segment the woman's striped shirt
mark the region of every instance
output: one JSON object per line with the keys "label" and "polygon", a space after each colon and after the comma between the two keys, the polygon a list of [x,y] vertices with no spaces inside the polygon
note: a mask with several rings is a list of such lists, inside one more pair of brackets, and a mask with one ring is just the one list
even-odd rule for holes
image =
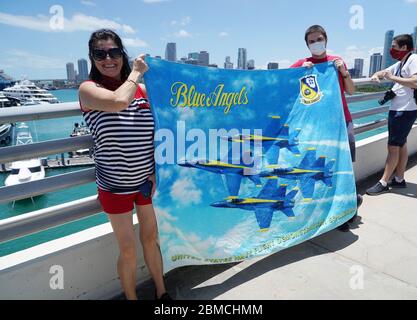
{"label": "woman's striped shirt", "polygon": [[154,146],[153,142],[154,130],[154,121],[148,101],[139,86],[138,88],[135,97],[127,109],[119,112],[108,112],[82,109],[84,118],[92,134],[94,142],[94,154],[96,169],[96,182],[98,187],[103,190],[119,194],[127,194],[137,192],[140,185],[146,181],[150,175],[154,174]]}

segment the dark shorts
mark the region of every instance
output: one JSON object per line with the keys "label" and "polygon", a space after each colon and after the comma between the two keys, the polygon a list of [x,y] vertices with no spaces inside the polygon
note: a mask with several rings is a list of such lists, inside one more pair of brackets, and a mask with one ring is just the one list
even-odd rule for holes
{"label": "dark shorts", "polygon": [[413,125],[417,118],[417,110],[412,111],[389,111],[388,122],[388,130],[389,134],[388,139],[388,145],[393,146],[403,147],[407,141],[407,137],[410,132]]}
{"label": "dark shorts", "polygon": [[351,156],[352,162],[355,162],[356,160],[356,145],[355,140],[353,123],[351,122],[347,122],[346,124],[347,128],[348,138]]}
{"label": "dark shorts", "polygon": [[102,190],[98,187],[98,198],[102,206],[104,212],[108,214],[122,214],[127,213],[133,210],[135,204],[141,206],[152,204],[152,197],[146,198],[141,192],[137,192],[132,194],[117,194],[110,192]]}

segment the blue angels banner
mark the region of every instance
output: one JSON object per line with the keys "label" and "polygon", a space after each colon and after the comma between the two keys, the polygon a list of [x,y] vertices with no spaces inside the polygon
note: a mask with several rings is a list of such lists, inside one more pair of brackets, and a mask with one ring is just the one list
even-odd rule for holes
{"label": "blue angels banner", "polygon": [[158,218],[161,248],[165,271],[185,265],[229,263],[275,252],[302,242],[335,228],[352,217],[356,211],[356,193],[350,153],[336,69],[331,63],[320,64],[309,70],[303,68],[262,71],[227,70],[175,63],[147,57],[149,70],[145,75],[145,83],[156,122],[155,141],[155,157],[157,164],[158,187],[154,202]]}

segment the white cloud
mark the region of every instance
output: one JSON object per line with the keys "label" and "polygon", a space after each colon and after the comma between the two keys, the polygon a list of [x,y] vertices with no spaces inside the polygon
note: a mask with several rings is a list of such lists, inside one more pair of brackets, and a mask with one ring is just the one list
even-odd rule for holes
{"label": "white cloud", "polygon": [[11,66],[18,67],[23,67],[41,69],[62,69],[66,62],[64,60],[33,54],[25,51],[19,50],[11,50],[5,53],[11,56],[3,61]]}
{"label": "white cloud", "polygon": [[200,204],[201,200],[202,192],[197,187],[192,180],[192,179],[187,177],[187,178],[180,179],[175,182],[172,187],[170,194],[174,201],[178,202],[184,205]]}
{"label": "white cloud", "polygon": [[140,39],[136,38],[123,38],[123,44],[128,47],[148,47],[149,45],[144,41]]}
{"label": "white cloud", "polygon": [[93,16],[88,16],[81,13],[74,14],[70,19],[64,18],[64,24],[62,29],[51,28],[50,23],[51,17],[42,15],[32,16],[22,16],[9,14],[0,12],[0,23],[12,26],[45,32],[65,32],[88,31],[94,31],[101,28],[107,28],[123,32],[129,34],[134,34],[136,31],[130,25],[120,24],[112,20],[98,18]]}
{"label": "white cloud", "polygon": [[182,38],[191,38],[192,36],[189,32],[183,29],[181,29],[181,30],[175,33],[174,34],[175,37]]}
{"label": "white cloud", "polygon": [[417,2],[417,0],[405,0],[406,3],[411,3],[416,4]]}
{"label": "white cloud", "polygon": [[188,16],[184,18],[180,21],[175,20],[171,21],[171,25],[175,26],[178,25],[185,26],[191,23],[191,17]]}
{"label": "white cloud", "polygon": [[322,146],[339,148],[342,150],[350,150],[349,148],[349,144],[345,142],[343,142],[336,140],[321,140],[317,141],[303,141],[303,144],[307,145],[318,146]]}
{"label": "white cloud", "polygon": [[81,0],[81,2],[83,5],[90,6],[96,6],[96,3],[92,1],[88,0]]}
{"label": "white cloud", "polygon": [[225,32],[220,32],[219,35],[219,37],[228,37],[229,35],[229,33]]}

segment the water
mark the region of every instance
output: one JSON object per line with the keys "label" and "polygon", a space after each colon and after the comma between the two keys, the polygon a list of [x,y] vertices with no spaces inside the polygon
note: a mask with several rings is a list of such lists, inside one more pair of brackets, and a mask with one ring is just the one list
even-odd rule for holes
{"label": "water", "polygon": [[[34,198],[34,203],[29,199],[16,202],[14,207],[12,203],[4,204],[0,204],[0,219],[4,219],[44,208],[95,195],[97,191],[95,183],[92,183],[51,193]],[[108,221],[106,215],[102,213],[87,218],[72,222],[34,234],[0,244],[0,256],[7,255],[48,241],[66,236],[76,232],[90,228]],[[34,141],[43,141],[68,137],[72,131],[74,123],[83,121],[82,115],[73,117],[27,122],[32,134]],[[77,101],[77,90],[71,89],[69,90],[57,90],[51,92],[62,102]],[[77,170],[77,168],[64,168],[60,169],[50,169],[46,171],[46,176],[48,177],[66,173]],[[7,174],[0,174],[0,186],[4,185]],[[53,158],[56,156],[49,156]]]}
{"label": "water", "polygon": [[[103,213],[90,217],[72,222],[34,234],[0,244],[0,256],[4,256],[51,240],[56,239],[108,222],[107,216]],[[4,219],[48,207],[91,196],[96,195],[97,191],[95,183],[80,186],[36,197],[34,203],[29,199],[16,202],[14,206],[11,203],[7,204],[0,204],[0,219]],[[68,137],[72,131],[74,123],[83,121],[82,115],[79,116],[57,119],[34,121],[26,123],[30,126],[34,141],[43,141]],[[78,101],[77,89],[70,89],[68,90],[57,90],[51,92],[62,102]],[[379,106],[375,100],[350,104],[351,113],[372,108]],[[47,170],[46,175],[48,177],[73,171],[80,169],[75,168],[64,168],[60,169]],[[372,131],[355,136],[359,140],[386,131],[386,126]],[[384,115],[376,115],[354,121],[355,123],[361,124],[384,118]],[[3,186],[7,174],[0,174],[0,186]]]}

